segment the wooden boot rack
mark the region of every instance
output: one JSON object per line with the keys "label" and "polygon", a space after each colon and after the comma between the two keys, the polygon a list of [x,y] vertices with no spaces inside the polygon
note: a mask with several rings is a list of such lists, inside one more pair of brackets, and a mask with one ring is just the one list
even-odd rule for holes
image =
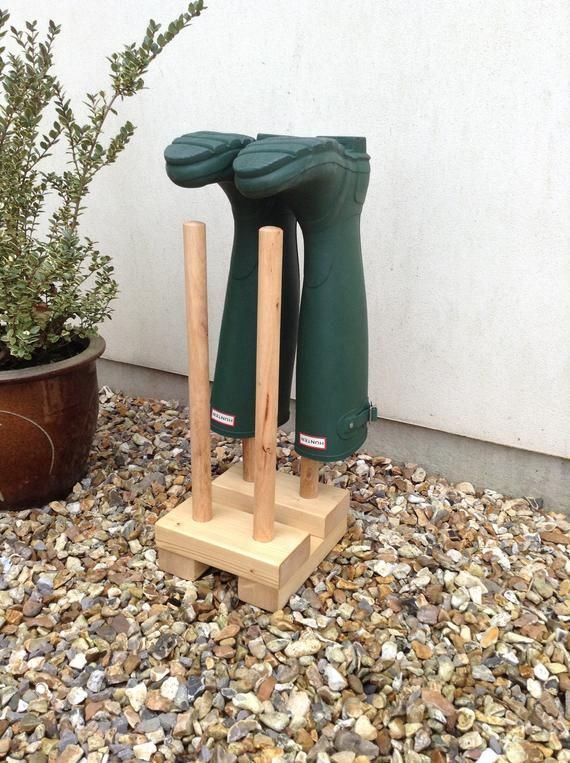
{"label": "wooden boot rack", "polygon": [[210,566],[238,576],[238,595],[241,600],[271,611],[281,608],[346,532],[349,497],[346,490],[318,484],[319,463],[305,458],[301,462],[301,478],[276,471],[276,451],[283,231],[279,228],[265,227],[259,230],[259,256],[255,437],[243,441],[243,463],[234,465],[212,482],[210,446],[210,404],[205,224],[198,222],[184,223],[185,282],[189,371],[192,474],[192,496],[156,522],[156,544],[159,550],[159,567],[166,572],[190,580],[197,578]]}

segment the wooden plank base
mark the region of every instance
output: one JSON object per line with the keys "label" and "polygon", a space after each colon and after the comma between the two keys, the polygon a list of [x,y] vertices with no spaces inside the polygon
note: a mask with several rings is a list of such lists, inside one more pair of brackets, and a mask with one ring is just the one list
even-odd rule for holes
{"label": "wooden plank base", "polygon": [[210,566],[190,558],[180,555],[168,550],[159,548],[158,563],[159,568],[165,572],[187,580],[194,580],[200,577]]}
{"label": "wooden plank base", "polygon": [[211,566],[238,575],[238,595],[243,601],[270,611],[282,608],[346,532],[347,523],[348,491],[323,485],[316,499],[304,499],[299,496],[299,479],[277,471],[275,538],[269,542],[253,541],[253,484],[243,481],[242,464],[237,464],[213,482],[213,519],[208,522],[197,522],[192,519],[192,498],[185,501],[159,520],[155,525],[156,545],[159,551],[158,564],[164,571],[185,579],[195,579]]}
{"label": "wooden plank base", "polygon": [[240,576],[238,580],[238,595],[241,600],[266,610],[274,611],[283,607],[293,593],[295,593],[343,536],[346,531],[347,523],[346,516],[326,538],[318,538],[311,535],[311,548],[309,557],[290,578],[278,588],[270,587],[259,582]]}
{"label": "wooden plank base", "polygon": [[[319,485],[318,495],[310,500],[299,496],[299,477],[276,471],[275,512],[276,521],[305,531],[320,538],[325,538],[335,529],[347,514],[349,505],[349,494],[347,490],[327,485]],[[219,503],[230,505],[250,513],[253,511],[253,500],[254,484],[243,480],[243,464],[237,463],[212,482],[213,499]]]}
{"label": "wooden plank base", "polygon": [[259,542],[252,539],[253,522],[251,514],[213,500],[213,519],[207,522],[197,522],[192,519],[192,498],[179,505],[158,521],[155,526],[156,545],[160,551],[165,550],[201,563],[278,588],[292,576],[306,561],[310,553],[310,537],[305,531],[276,522],[274,537],[271,542]]}

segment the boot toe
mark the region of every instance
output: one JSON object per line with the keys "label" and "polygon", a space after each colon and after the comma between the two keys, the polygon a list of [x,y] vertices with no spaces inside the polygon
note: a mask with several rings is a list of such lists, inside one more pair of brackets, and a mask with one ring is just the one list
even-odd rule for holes
{"label": "boot toe", "polygon": [[252,141],[251,137],[243,135],[201,131],[187,134],[175,139],[164,151],[167,173],[171,180],[177,184],[187,187],[195,187],[222,180],[229,179],[233,174],[232,164],[236,156],[242,148]]}
{"label": "boot toe", "polygon": [[272,136],[259,139],[245,147],[238,155],[234,163],[235,182],[241,193],[251,198],[257,198],[282,192],[298,185],[320,180],[329,180],[335,172],[339,177],[347,172],[369,176],[369,156],[363,151],[366,141],[362,138],[342,137],[338,139],[329,136],[312,138],[306,137]]}
{"label": "boot toe", "polygon": [[240,152],[234,163],[235,172],[244,177],[256,177],[270,173],[290,163],[303,158],[313,156],[334,144],[335,140],[312,138],[293,138],[285,136],[277,136],[264,138],[250,144]]}
{"label": "boot toe", "polygon": [[214,153],[208,148],[188,142],[185,142],[181,139],[176,139],[173,143],[167,146],[164,152],[164,157],[167,163],[171,165],[183,165],[190,164],[205,160]]}

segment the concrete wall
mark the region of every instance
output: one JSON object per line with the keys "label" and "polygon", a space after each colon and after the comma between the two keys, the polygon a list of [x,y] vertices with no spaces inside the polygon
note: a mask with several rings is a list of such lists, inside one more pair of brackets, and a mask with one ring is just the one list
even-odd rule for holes
{"label": "concrete wall", "polygon": [[[302,134],[359,134],[367,136],[373,173],[363,221],[363,239],[369,296],[371,395],[384,418],[566,458],[570,457],[570,344],[567,339],[570,322],[570,208],[569,146],[570,12],[567,0],[323,0],[280,2],[273,0],[210,0],[208,10],[156,63],[147,77],[148,90],[124,106],[121,114],[139,126],[134,141],[115,166],[104,171],[94,186],[83,230],[114,256],[121,290],[113,321],[104,327],[109,359],[180,373],[186,370],[180,224],[184,218],[202,219],[208,223],[212,361],[220,319],[232,232],[227,204],[218,188],[187,192],[170,184],[163,170],[162,149],[175,135],[199,129]],[[184,2],[147,0],[19,1],[9,3],[15,20],[33,16],[64,23],[57,61],[71,97],[105,86],[106,55],[141,36],[148,16],[166,21]]]}

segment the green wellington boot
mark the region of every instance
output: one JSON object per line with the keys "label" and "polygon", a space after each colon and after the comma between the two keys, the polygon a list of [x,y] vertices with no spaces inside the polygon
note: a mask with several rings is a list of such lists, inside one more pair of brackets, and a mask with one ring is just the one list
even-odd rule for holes
{"label": "green wellington boot", "polygon": [[179,186],[194,188],[217,182],[230,200],[234,221],[234,236],[212,393],[211,427],[217,433],[231,437],[248,438],[254,435],[255,423],[258,231],[261,226],[271,225],[284,229],[284,248],[278,420],[281,426],[289,417],[289,406],[296,345],[299,303],[299,273],[295,219],[282,200],[273,198],[254,200],[243,197],[235,187],[232,164],[239,151],[254,139],[247,136],[203,131],[188,134],[176,139],[165,149],[166,169],[169,178]]}
{"label": "green wellington boot", "polygon": [[367,433],[367,422],[377,415],[368,398],[368,345],[366,300],[360,241],[360,216],[369,181],[369,159],[364,138],[310,138],[272,137],[247,145],[234,160],[235,182],[242,194],[252,199],[278,196],[294,213],[302,229],[305,245],[305,262],[298,342],[297,371],[296,450],[302,455],[316,460],[331,461],[343,459],[363,444]]}

